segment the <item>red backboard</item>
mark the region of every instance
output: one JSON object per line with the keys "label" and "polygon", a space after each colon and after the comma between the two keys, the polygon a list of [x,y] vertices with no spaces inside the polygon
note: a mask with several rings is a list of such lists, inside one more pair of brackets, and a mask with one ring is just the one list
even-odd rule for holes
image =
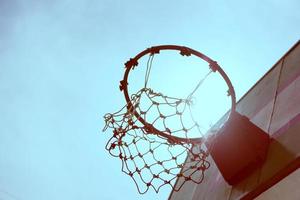
{"label": "red backboard", "polygon": [[300,195],[298,190],[289,190],[297,179],[299,184],[299,172],[295,171],[300,167],[300,102],[300,40],[238,101],[237,107],[237,111],[251,120],[251,122],[269,134],[272,139],[269,148],[266,161],[262,166],[244,180],[232,186],[226,183],[212,159],[212,166],[207,172],[204,182],[199,185],[187,182],[179,192],[172,191],[170,195],[169,199],[176,200],[182,199],[189,200],[203,200],[226,199],[230,200],[239,199],[276,199],[274,198],[285,199],[287,194],[292,199]]}

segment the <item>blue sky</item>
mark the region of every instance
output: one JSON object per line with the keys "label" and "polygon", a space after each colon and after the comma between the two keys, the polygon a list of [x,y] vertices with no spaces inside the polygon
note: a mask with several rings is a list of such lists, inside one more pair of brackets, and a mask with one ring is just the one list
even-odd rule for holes
{"label": "blue sky", "polygon": [[300,4],[298,0],[284,1],[275,0],[257,1],[190,1],[161,1],[81,0],[51,0],[40,1],[0,0],[0,178],[0,199],[34,200],[49,199],[103,199],[108,200],[129,199],[166,199],[171,189],[165,188],[158,195],[151,191],[141,197],[130,178],[121,172],[119,160],[112,157],[103,149],[110,134],[100,132],[104,125],[102,117],[106,112],[115,111],[124,104],[124,99],[118,88],[123,72],[123,63],[140,51],[150,46],[162,44],[175,44],[188,46],[203,52],[219,62],[230,78],[235,88],[238,98],[242,96],[290,47],[300,39]]}

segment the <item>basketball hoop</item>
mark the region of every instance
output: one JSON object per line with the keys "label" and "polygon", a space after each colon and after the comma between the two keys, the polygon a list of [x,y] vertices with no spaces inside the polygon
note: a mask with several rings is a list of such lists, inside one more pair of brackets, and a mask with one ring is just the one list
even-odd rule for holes
{"label": "basketball hoop", "polygon": [[[146,193],[151,186],[157,193],[163,185],[170,185],[174,191],[179,191],[186,181],[191,181],[195,183],[202,183],[204,176],[204,172],[209,168],[210,164],[207,160],[208,153],[204,143],[204,137],[194,138],[190,137],[190,132],[198,132],[199,136],[203,134],[199,128],[199,124],[195,121],[190,109],[192,97],[194,93],[211,73],[219,73],[226,83],[228,87],[228,94],[231,98],[231,113],[235,111],[236,102],[234,89],[229,79],[225,73],[216,62],[199,52],[187,47],[172,45],[163,45],[149,48],[143,51],[125,63],[125,71],[123,79],[120,83],[120,89],[124,94],[126,104],[120,111],[113,113],[109,113],[104,116],[105,120],[105,126],[103,130],[108,128],[112,129],[113,135],[107,143],[106,148],[112,156],[117,157],[122,160],[122,171],[130,176],[134,181],[140,194]],[[197,85],[187,98],[183,98],[170,97],[147,87],[147,85],[152,65],[154,55],[162,51],[178,51],[181,56],[194,56],[207,62],[209,68],[209,72],[204,78],[199,81]],[[139,64],[139,60],[149,54],[146,71],[144,87],[140,89],[136,94],[129,95],[128,90],[128,75]],[[181,128],[175,130],[165,124],[165,120],[170,117],[176,117]],[[159,111],[153,122],[147,121],[148,112],[152,107]],[[192,125],[186,126],[183,120],[183,116],[189,116]],[[167,107],[172,113],[168,112],[167,116],[162,110],[161,106]],[[147,106],[141,106],[143,99],[151,100]],[[158,120],[163,124],[159,127],[155,126]],[[176,179],[178,180],[175,186]],[[187,155],[189,159],[186,160]]]}

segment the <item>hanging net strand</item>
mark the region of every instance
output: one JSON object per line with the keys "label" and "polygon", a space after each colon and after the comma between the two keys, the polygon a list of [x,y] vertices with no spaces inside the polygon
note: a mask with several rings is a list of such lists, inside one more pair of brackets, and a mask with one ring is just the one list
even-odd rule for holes
{"label": "hanging net strand", "polygon": [[152,64],[154,57],[155,54],[150,54],[147,62],[147,66],[145,76],[145,81],[144,88],[147,88],[147,84],[149,79],[152,66]]}
{"label": "hanging net strand", "polygon": [[213,71],[214,70],[210,70],[204,77],[204,78],[201,79],[196,86],[192,92],[188,95],[187,99],[191,99],[196,91],[197,91],[202,84],[206,79]]}

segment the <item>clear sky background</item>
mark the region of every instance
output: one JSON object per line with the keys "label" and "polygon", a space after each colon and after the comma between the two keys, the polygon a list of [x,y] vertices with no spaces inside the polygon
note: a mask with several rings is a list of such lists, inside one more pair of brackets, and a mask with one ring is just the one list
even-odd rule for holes
{"label": "clear sky background", "polygon": [[125,103],[118,86],[123,74],[123,63],[140,51],[150,46],[162,44],[175,44],[188,46],[203,52],[219,62],[230,78],[239,98],[296,42],[300,39],[300,4],[299,0],[232,1],[206,1],[198,0],[174,1],[154,0],[150,1],[134,0],[46,0],[42,1],[0,0],[0,178],[0,199],[9,200],[18,200],[95,199],[100,200],[167,199],[171,188],[165,188],[158,195],[151,191],[144,196],[139,195],[131,179],[120,171],[121,162],[111,156],[103,149],[110,134],[100,132],[104,125],[102,116],[107,112],[115,111]]}

